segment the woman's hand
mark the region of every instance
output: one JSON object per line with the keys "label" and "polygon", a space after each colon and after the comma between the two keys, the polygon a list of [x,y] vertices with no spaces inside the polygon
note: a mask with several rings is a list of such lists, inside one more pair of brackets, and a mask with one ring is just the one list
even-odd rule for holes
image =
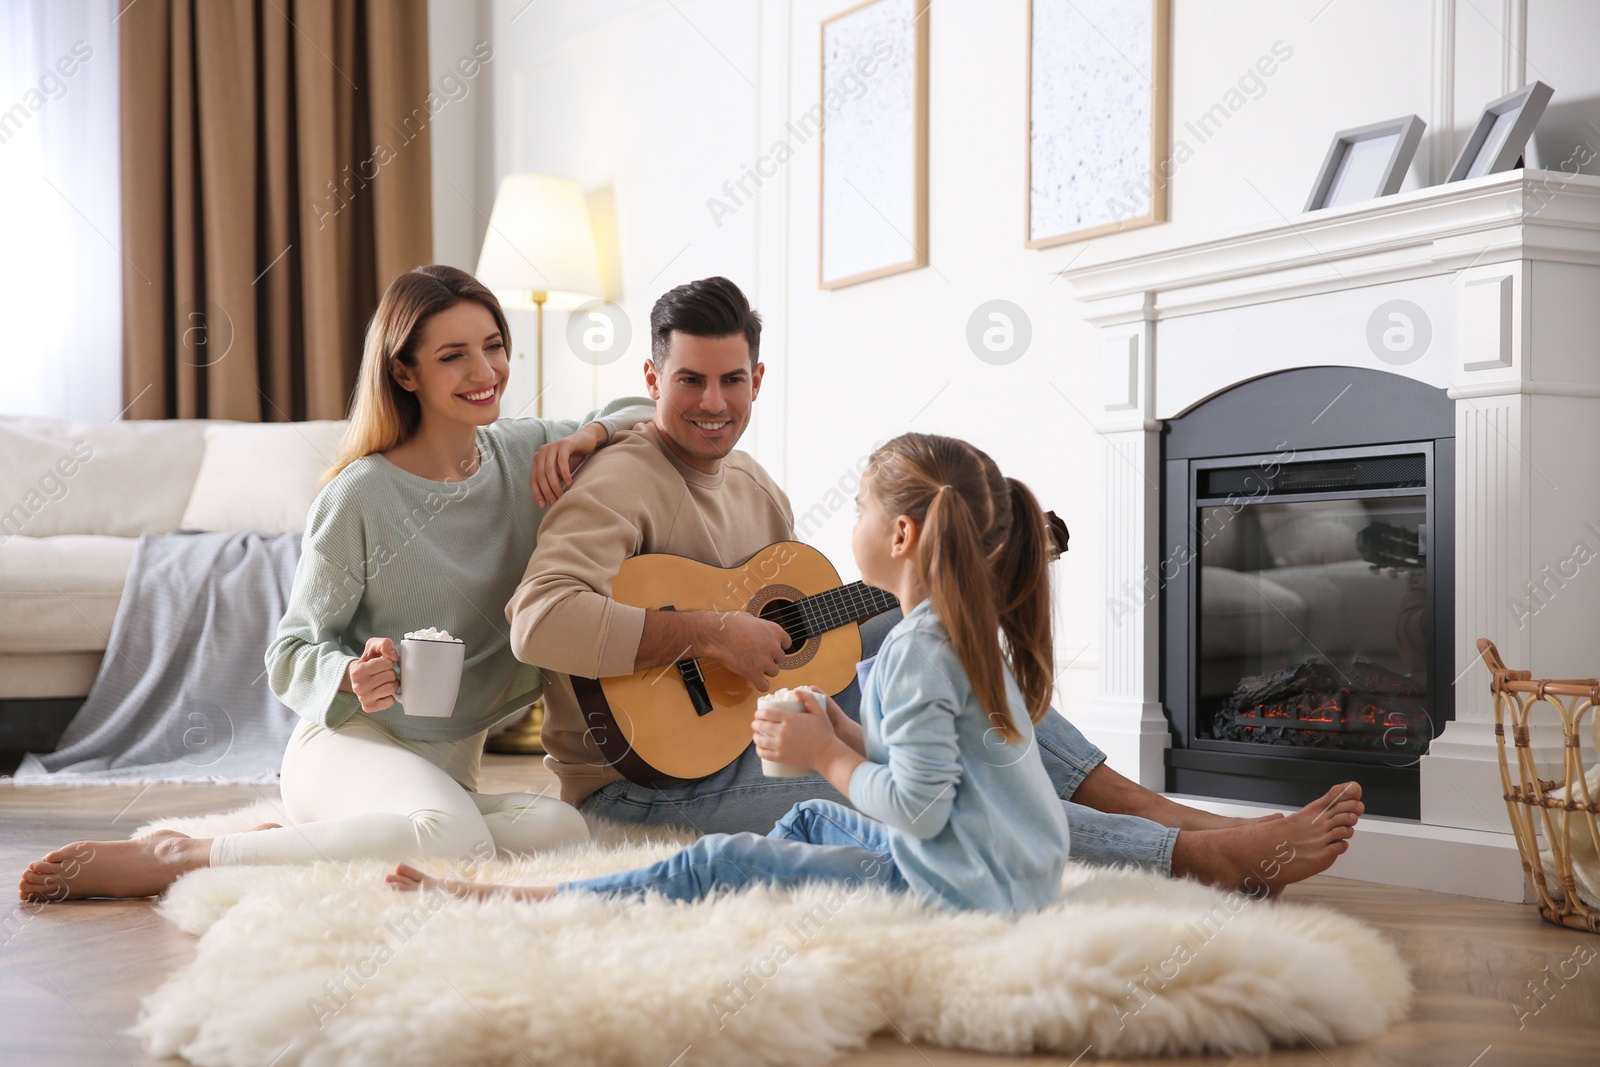
{"label": "woman's hand", "polygon": [[566,489],[570,488],[573,471],[586,458],[608,442],[608,431],[599,422],[591,422],[570,435],[542,446],[536,454],[530,478],[530,489],[539,508],[548,507],[561,497]]}
{"label": "woman's hand", "polygon": [[808,710],[799,713],[758,706],[752,725],[753,738],[759,757],[775,762],[815,770],[819,769],[832,749],[839,741],[829,714],[825,711],[813,693],[801,690],[800,703]]}
{"label": "woman's hand", "polygon": [[356,695],[364,712],[371,713],[382,711],[394,705],[394,695],[399,687],[395,666],[400,660],[392,640],[385,637],[373,637],[368,640],[361,656],[350,661],[347,672],[350,691]]}

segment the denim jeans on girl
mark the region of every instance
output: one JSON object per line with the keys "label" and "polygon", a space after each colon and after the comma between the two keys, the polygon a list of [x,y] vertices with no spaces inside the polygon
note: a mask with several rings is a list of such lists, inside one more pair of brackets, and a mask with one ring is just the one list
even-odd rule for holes
{"label": "denim jeans on girl", "polygon": [[886,828],[845,805],[823,800],[808,800],[795,804],[764,837],[753,833],[709,833],[675,855],[644,868],[559,885],[560,891],[586,891],[605,895],[632,896],[654,891],[678,901],[696,900],[719,888],[740,888],[753,884],[786,887],[816,882],[844,884],[852,893],[870,885],[902,893],[909,888],[892,860]]}
{"label": "denim jeans on girl", "polygon": [[[766,833],[798,803],[816,798],[847,806],[849,802],[820,775],[791,778],[766,778],[752,747],[727,768],[697,782],[657,789],[626,781],[612,782],[586,798],[579,807],[586,813],[630,823],[673,826],[709,834]],[[1069,825],[1072,860],[1108,865],[1130,865],[1169,874],[1178,831],[1137,816],[1107,813],[1071,802],[1070,797],[1105,755],[1053,708],[1035,728],[1041,759],[1065,809]],[[903,618],[897,609],[861,625],[863,659],[874,657],[887,632]],[[835,698],[849,717],[859,718],[859,687],[855,681]]]}

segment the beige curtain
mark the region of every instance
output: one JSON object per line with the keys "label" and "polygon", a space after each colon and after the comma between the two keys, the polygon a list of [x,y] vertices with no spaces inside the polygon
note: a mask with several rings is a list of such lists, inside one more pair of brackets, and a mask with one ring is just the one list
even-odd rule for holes
{"label": "beige curtain", "polygon": [[124,291],[124,398],[132,418],[217,418],[260,421],[343,418],[354,382],[365,328],[385,285],[397,272],[432,260],[427,0],[121,0],[120,29]]}

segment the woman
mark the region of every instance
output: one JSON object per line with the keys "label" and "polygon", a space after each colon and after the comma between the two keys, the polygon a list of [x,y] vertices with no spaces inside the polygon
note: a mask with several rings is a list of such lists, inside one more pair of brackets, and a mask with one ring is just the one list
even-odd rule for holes
{"label": "woman", "polygon": [[[539,673],[514,659],[503,612],[532,551],[543,510],[569,484],[571,465],[607,442],[611,433],[651,419],[650,401],[613,403],[593,422],[498,418],[509,371],[509,331],[501,307],[490,292],[464,271],[433,264],[406,272],[391,282],[369,327],[355,401],[342,453],[312,506],[288,608],[266,656],[270,686],[302,718],[285,751],[280,789],[290,824],[202,840],[171,832],[134,841],[75,843],[29,866],[18,889],[24,899],[152,895],[182,874],[208,865],[293,864],[329,860],[468,857],[491,847],[522,852],[587,840],[587,827],[575,809],[542,794],[478,795],[476,779],[487,730],[539,696]],[[396,645],[405,632],[440,628],[465,642],[465,665],[453,713],[441,719],[406,715],[396,671]]]}

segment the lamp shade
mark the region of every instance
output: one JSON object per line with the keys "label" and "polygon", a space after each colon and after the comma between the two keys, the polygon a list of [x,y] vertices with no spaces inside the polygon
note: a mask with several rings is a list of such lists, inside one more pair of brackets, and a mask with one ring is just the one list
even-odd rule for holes
{"label": "lamp shade", "polygon": [[476,272],[477,278],[509,308],[529,308],[542,301],[552,309],[571,309],[603,295],[585,193],[575,179],[527,173],[506,176],[499,186]]}

